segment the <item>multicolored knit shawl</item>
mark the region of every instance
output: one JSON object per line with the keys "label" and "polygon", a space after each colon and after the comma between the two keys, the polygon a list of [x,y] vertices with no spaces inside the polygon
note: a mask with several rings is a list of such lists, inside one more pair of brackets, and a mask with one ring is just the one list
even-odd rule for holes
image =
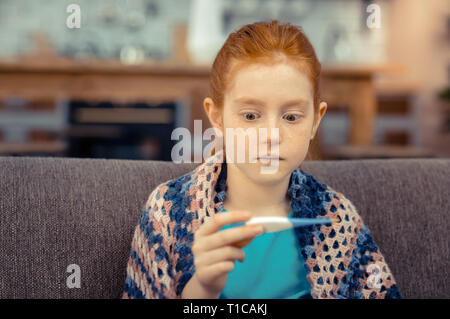
{"label": "multicolored knit shawl", "polygon": [[[151,193],[143,208],[131,242],[131,251],[126,270],[127,274],[122,298],[181,299],[182,290],[195,272],[195,265],[191,248],[196,230],[216,214],[224,211],[223,203],[226,196],[226,162],[219,161],[213,155],[193,170],[181,176],[159,184]],[[308,280],[311,286],[311,295],[314,299],[331,298],[402,298],[394,278],[384,258],[354,206],[346,197],[329,186],[319,182],[312,176],[298,168],[292,172],[289,183],[288,192],[294,217],[311,218],[338,218],[339,222],[330,225],[315,225],[294,229],[299,245],[299,252],[303,258]]]}

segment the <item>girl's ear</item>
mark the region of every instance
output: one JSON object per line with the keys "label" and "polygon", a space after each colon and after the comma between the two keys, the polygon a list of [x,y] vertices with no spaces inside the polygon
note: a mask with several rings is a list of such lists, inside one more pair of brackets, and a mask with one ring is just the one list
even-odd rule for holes
{"label": "girl's ear", "polygon": [[312,132],[311,136],[311,140],[315,137],[317,130],[322,119],[327,109],[327,103],[323,101],[319,104],[319,108],[318,115],[315,115],[315,123],[314,123]]}
{"label": "girl's ear", "polygon": [[204,100],[203,105],[206,113],[209,119],[209,120],[213,126],[221,130],[222,130],[223,126],[223,124],[222,111],[221,111],[210,97],[206,97]]}

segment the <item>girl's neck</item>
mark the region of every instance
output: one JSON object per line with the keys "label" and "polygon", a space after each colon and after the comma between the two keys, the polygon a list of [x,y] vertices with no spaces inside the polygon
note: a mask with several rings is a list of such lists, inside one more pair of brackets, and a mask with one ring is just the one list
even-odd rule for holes
{"label": "girl's neck", "polygon": [[256,183],[251,180],[236,167],[232,164],[227,164],[227,194],[224,202],[224,206],[227,211],[238,210],[246,210],[251,212],[252,216],[288,216],[290,212],[290,201],[287,195],[287,191],[289,184],[290,174],[281,182],[274,184],[266,184]]}

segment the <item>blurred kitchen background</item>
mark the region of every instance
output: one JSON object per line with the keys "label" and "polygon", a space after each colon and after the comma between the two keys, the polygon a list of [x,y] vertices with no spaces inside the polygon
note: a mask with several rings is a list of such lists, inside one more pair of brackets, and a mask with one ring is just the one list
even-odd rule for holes
{"label": "blurred kitchen background", "polygon": [[[0,0],[0,155],[171,160],[171,148],[178,140],[171,140],[171,132],[178,127],[185,127],[192,132],[192,139],[202,142],[201,132],[210,126],[201,104],[209,91],[209,70],[214,57],[229,33],[248,23],[273,19],[301,26],[311,41],[323,66],[322,83],[322,97],[329,106],[308,159],[350,159],[365,158],[450,157],[450,6],[447,0],[213,0]],[[368,18],[379,9],[379,28],[368,22]],[[202,131],[194,132],[195,119],[203,120]],[[80,28],[75,27],[79,8]]]}

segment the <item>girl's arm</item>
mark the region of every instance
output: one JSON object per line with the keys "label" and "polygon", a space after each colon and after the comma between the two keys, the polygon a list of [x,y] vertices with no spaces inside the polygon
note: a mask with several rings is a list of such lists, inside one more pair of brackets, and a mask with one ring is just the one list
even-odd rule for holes
{"label": "girl's arm", "polygon": [[197,278],[194,274],[186,285],[182,292],[182,299],[218,299],[220,295],[221,294],[217,294],[211,293],[205,290],[202,286],[197,280]]}
{"label": "girl's arm", "polygon": [[352,240],[354,244],[354,248],[351,255],[352,259],[348,267],[354,272],[350,272],[348,287],[348,296],[352,298],[375,298],[398,299],[402,298],[395,279],[380,250],[374,241],[369,230],[358,213],[352,202],[340,194],[343,204],[346,208],[345,212],[340,215],[343,219],[347,213],[349,219],[353,221],[354,228],[352,228]]}
{"label": "girl's arm", "polygon": [[138,225],[136,226],[132,240],[129,258],[126,271],[127,273],[122,299],[153,299],[182,298],[175,293],[174,267],[171,263],[172,258],[170,246],[168,232],[167,233],[169,217],[162,212],[163,200],[160,195],[161,184],[151,193],[141,214]]}

